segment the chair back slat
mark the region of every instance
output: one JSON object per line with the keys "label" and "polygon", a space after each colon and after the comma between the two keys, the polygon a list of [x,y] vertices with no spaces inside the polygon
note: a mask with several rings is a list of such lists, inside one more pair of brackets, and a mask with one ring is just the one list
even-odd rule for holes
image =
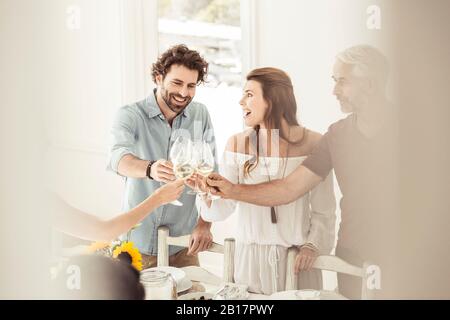
{"label": "chair back slat", "polygon": [[[336,256],[328,255],[322,255],[317,257],[312,267],[315,269],[329,271],[355,276],[361,278],[361,299],[373,299],[374,295],[373,290],[369,290],[367,284],[368,276],[366,272],[370,262],[364,262],[363,267],[359,267],[351,264],[344,260]],[[295,246],[288,249],[287,258],[285,290],[298,290],[298,275],[295,274],[295,261],[298,250]]]}
{"label": "chair back slat", "polygon": [[313,265],[313,268],[330,271],[334,271],[339,273],[351,275],[359,277],[364,277],[363,269],[359,267],[352,265],[347,262],[336,256],[322,255],[317,258]]}
{"label": "chair back slat", "polygon": [[[158,242],[157,265],[160,266],[169,266],[169,246],[189,247],[190,235],[186,235],[177,237],[173,237],[169,236],[169,229],[165,226],[158,227]],[[223,282],[233,282],[234,274],[234,264],[235,242],[233,238],[225,239],[224,245],[214,242],[207,251],[224,255],[223,278]]]}

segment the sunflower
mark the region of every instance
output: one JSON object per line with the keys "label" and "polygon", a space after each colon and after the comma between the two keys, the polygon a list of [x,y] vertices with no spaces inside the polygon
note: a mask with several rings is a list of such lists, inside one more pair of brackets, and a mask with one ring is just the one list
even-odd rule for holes
{"label": "sunflower", "polygon": [[86,252],[90,254],[106,251],[110,245],[110,243],[102,242],[93,242],[86,248]]}
{"label": "sunflower", "polygon": [[135,248],[132,242],[123,242],[123,243],[115,247],[114,251],[113,252],[113,258],[115,258],[131,264],[133,266],[139,271],[143,270],[142,269],[142,257],[140,253],[137,248]]}

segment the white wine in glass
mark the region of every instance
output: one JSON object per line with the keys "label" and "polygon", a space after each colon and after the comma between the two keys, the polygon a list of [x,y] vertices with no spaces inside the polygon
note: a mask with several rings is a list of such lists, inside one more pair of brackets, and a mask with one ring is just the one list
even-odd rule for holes
{"label": "white wine in glass", "polygon": [[[170,160],[172,161],[174,173],[177,178],[181,179],[185,179],[189,177],[193,173],[193,169],[190,164],[191,159],[192,155],[192,142],[187,137],[179,136],[175,141],[170,151]],[[182,206],[182,203],[178,200],[176,200],[171,202],[172,205]]]}
{"label": "white wine in glass", "polygon": [[184,163],[186,164],[176,165],[175,165],[173,170],[175,175],[178,179],[188,179],[194,172],[194,168],[188,163]]}
{"label": "white wine in glass", "polygon": [[[203,160],[202,161],[203,142],[201,141],[194,141],[192,144],[192,154],[190,163],[194,170],[193,172],[195,173],[199,165]],[[202,193],[198,188],[198,183],[196,178],[195,181],[195,185],[193,189],[188,191],[187,193],[191,195],[202,194]]]}
{"label": "white wine in glass", "polygon": [[[199,173],[197,174],[205,178],[206,177],[211,173],[213,172],[214,168],[208,164],[203,162],[197,166],[196,172]],[[204,195],[207,193],[205,192],[200,190],[201,189],[195,188],[199,190],[196,192],[196,193],[200,195]],[[196,185],[198,184],[196,179]]]}
{"label": "white wine in glass", "polygon": [[[210,146],[207,142],[203,142],[202,157],[202,163],[197,167],[197,171],[203,176],[206,178],[209,174],[213,172],[215,163],[215,159],[212,151]],[[220,199],[220,197],[215,195],[212,195],[209,191],[208,193],[208,198],[212,200]]]}
{"label": "white wine in glass", "polygon": [[197,172],[203,176],[206,177],[211,173],[214,171],[214,167],[206,163],[201,163],[197,168]]}

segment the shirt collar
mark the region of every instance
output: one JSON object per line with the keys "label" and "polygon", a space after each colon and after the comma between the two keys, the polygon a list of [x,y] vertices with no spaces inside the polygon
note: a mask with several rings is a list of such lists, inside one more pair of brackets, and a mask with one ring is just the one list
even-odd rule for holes
{"label": "shirt collar", "polygon": [[[152,118],[159,115],[164,116],[161,111],[156,99],[156,89],[154,89],[150,95],[149,95],[145,101],[145,105],[148,111],[148,114],[149,118]],[[187,117],[189,116],[192,102],[191,102],[181,113],[183,117]]]}

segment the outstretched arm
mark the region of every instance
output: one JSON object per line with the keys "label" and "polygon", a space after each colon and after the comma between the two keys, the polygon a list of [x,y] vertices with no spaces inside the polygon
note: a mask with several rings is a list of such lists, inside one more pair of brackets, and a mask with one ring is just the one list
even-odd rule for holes
{"label": "outstretched arm", "polygon": [[125,233],[130,229],[141,221],[158,207],[177,199],[181,194],[184,188],[183,180],[176,181],[165,185],[158,189],[144,201],[129,211],[109,220],[103,220],[93,215],[84,212],[71,206],[55,195],[52,199],[52,208],[53,224],[55,228],[65,233],[87,240],[110,241]]}
{"label": "outstretched arm", "polygon": [[279,179],[264,183],[248,185],[242,184],[234,184],[229,181],[218,174],[214,173],[209,176],[207,183],[216,189],[211,192],[224,198],[233,199],[250,203],[262,206],[270,206],[283,205],[294,201],[316,186],[322,179],[321,177],[304,166],[301,165],[289,175],[283,179]]}
{"label": "outstretched arm", "polygon": [[211,174],[208,180],[209,185],[216,188],[214,193],[223,197],[251,203],[262,206],[268,206],[283,205],[294,201],[319,184],[328,175],[332,168],[332,162],[328,144],[327,133],[320,140],[309,157],[289,175],[283,179],[279,179],[269,182],[252,185],[242,185],[234,184],[217,174]]}

